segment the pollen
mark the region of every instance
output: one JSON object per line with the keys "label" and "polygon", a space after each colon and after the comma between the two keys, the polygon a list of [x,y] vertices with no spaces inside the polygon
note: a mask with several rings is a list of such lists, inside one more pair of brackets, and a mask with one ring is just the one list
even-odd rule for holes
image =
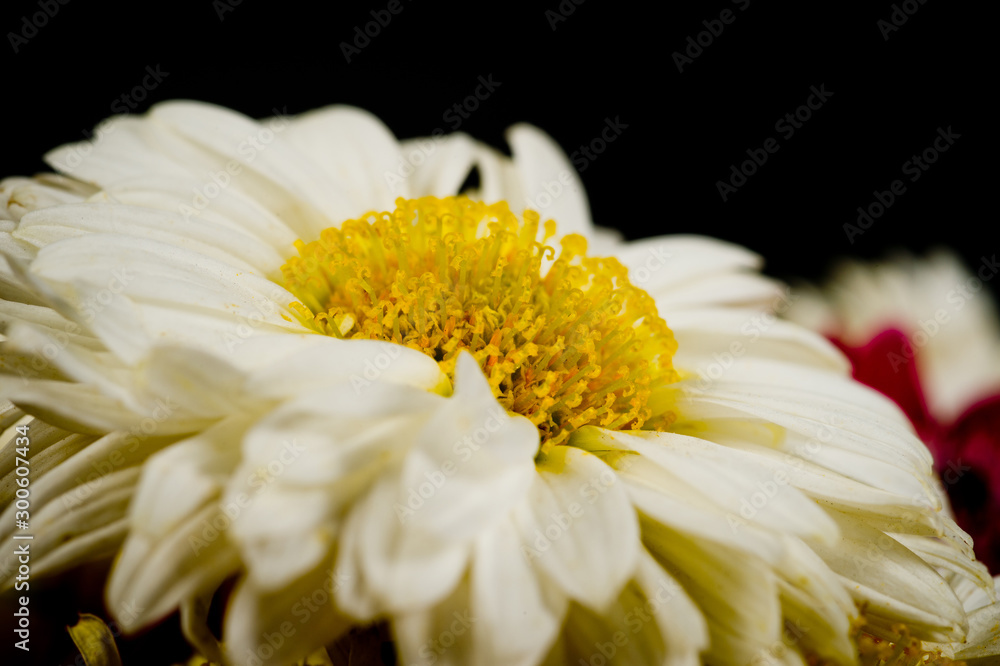
{"label": "pollen", "polygon": [[858,647],[860,666],[966,666],[966,662],[953,660],[935,649],[928,650],[924,649],[922,641],[911,635],[909,628],[902,624],[893,625],[890,633],[895,637],[891,640],[877,637],[866,632],[865,619],[855,623],[856,639]]}
{"label": "pollen", "polygon": [[[943,654],[937,648],[925,649],[924,643],[913,635],[905,624],[897,623],[888,630],[884,627],[879,629],[870,623],[865,613],[865,604],[859,607],[860,614],[852,623],[850,630],[851,637],[857,648],[858,666],[966,666],[966,661],[954,660]],[[810,666],[835,666],[835,662],[807,653],[805,662]]]}
{"label": "pollen", "polygon": [[626,268],[614,258],[587,257],[587,239],[573,233],[562,238],[558,249],[545,243],[555,235],[555,223],[528,209],[519,220],[504,201],[489,205],[462,197],[397,199],[395,211],[369,214],[323,231],[317,241],[296,243],[297,254],[282,267],[286,287],[300,300],[290,305],[302,322],[317,332],[343,339],[381,340],[403,345],[433,357],[450,378],[461,349],[471,352],[487,378],[495,397],[509,412],[525,416],[539,429],[543,449],[565,443],[572,432],[587,424],[612,429],[665,429],[673,418],[669,413],[653,415],[647,404],[651,391],[679,380],[671,362],[678,345],[650,295],[629,282]]}

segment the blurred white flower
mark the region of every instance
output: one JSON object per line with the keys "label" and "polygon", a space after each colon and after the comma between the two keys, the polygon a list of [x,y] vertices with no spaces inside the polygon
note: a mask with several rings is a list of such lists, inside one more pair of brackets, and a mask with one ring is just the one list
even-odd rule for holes
{"label": "blurred white flower", "polygon": [[931,414],[939,421],[949,422],[977,400],[1000,391],[1000,322],[986,282],[993,279],[1000,267],[992,257],[984,257],[974,276],[953,253],[939,249],[924,259],[902,254],[883,262],[843,261],[822,290],[808,293],[789,311],[789,318],[853,347],[863,346],[885,330],[896,329],[906,334],[913,355],[891,359],[891,368],[895,371],[905,364],[915,363]]}

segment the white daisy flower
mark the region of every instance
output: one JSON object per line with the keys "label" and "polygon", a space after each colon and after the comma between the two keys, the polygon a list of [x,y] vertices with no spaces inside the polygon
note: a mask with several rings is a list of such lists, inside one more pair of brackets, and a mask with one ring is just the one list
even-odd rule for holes
{"label": "white daisy flower", "polygon": [[[238,664],[291,663],[358,626],[387,622],[404,664],[804,663],[807,658],[854,664],[858,623],[879,637],[961,642],[969,632],[969,615],[953,588],[963,578],[993,594],[992,580],[973,557],[968,537],[943,513],[928,454],[893,403],[849,379],[845,359],[819,336],[774,316],[786,298],[781,288],[755,273],[760,258],[738,247],[695,236],[665,236],[628,244],[592,227],[581,183],[555,142],[531,126],[509,131],[512,159],[458,134],[402,144],[367,113],[340,107],[258,122],[205,104],[169,103],[105,126],[98,143],[57,148],[46,159],[68,177],[7,181],[2,275],[4,427],[29,416],[34,574],[56,571],[121,548],[106,591],[110,610],[122,624],[140,628],[179,609],[187,638],[210,659]],[[226,580],[234,580],[220,646],[204,624],[208,605]],[[5,536],[14,529],[14,471],[1,485]],[[454,196],[475,165],[482,185],[472,198]],[[13,445],[2,449],[4,470],[14,470]]]}

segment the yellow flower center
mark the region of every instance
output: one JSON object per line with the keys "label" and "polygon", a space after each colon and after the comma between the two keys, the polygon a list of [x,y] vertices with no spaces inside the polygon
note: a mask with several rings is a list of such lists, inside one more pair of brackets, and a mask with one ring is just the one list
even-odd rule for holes
{"label": "yellow flower center", "polygon": [[626,268],[613,258],[586,257],[587,240],[576,234],[562,238],[560,252],[543,243],[555,234],[555,223],[546,221],[544,241],[537,242],[540,216],[529,209],[520,221],[503,201],[489,206],[463,197],[397,200],[394,212],[373,213],[322,232],[318,241],[295,243],[299,254],[282,267],[287,288],[302,302],[291,304],[302,320],[315,331],[340,338],[381,340],[401,344],[431,356],[452,377],[456,356],[465,348],[477,359],[497,399],[510,412],[524,415],[538,427],[545,448],[564,442],[573,431],[587,424],[613,429],[661,429],[670,424],[671,414],[652,415],[646,403],[651,391],[679,379],[671,361],[677,345],[670,329],[658,315],[653,298],[629,282]]}

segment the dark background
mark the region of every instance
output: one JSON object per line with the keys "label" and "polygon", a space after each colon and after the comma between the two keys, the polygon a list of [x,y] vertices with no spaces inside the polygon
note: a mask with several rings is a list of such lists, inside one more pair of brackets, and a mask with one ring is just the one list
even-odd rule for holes
{"label": "dark background", "polygon": [[[401,1],[402,10],[347,62],[342,50],[388,1],[341,3],[320,13],[307,4],[220,0],[152,9],[145,3],[115,4],[70,0],[57,11],[15,54],[9,33],[24,30],[23,18],[41,10],[37,1],[5,0],[2,16],[5,138],[0,175],[21,174],[43,169],[41,153],[61,143],[79,140],[156,66],[168,76],[135,106],[138,113],[158,101],[177,98],[205,99],[259,118],[281,107],[293,114],[331,103],[354,104],[377,114],[401,139],[452,128],[444,113],[475,91],[480,74],[502,84],[462,124],[460,130],[503,148],[503,128],[523,120],[547,130],[570,153],[598,137],[608,117],[629,126],[581,173],[597,223],[620,228],[630,237],[683,232],[708,234],[743,244],[765,255],[770,271],[781,276],[822,277],[831,258],[848,254],[877,259],[896,246],[921,251],[938,243],[955,247],[973,267],[998,249],[993,205],[993,135],[972,114],[994,108],[990,40],[981,36],[991,19],[961,3],[909,0],[905,8],[917,11],[885,39],[877,21],[891,19],[893,2],[771,4],[756,0],[679,3],[685,7],[633,8],[624,3],[559,0],[488,10],[462,4]],[[842,228],[895,179],[903,179],[908,189],[853,245]],[[770,136],[778,140],[780,149],[724,203],[716,184]],[[901,171],[903,163],[932,144],[939,126],[962,136],[916,183]],[[788,140],[775,130],[775,122],[807,101],[811,86],[822,85],[834,95]],[[736,18],[680,73],[671,54],[683,50],[726,8]]]}
{"label": "dark background", "polygon": [[[985,9],[935,0],[896,3],[916,12],[886,38],[878,23],[897,11],[888,0],[851,5],[718,0],[638,7],[623,3],[559,0],[487,10],[471,4],[400,0],[402,8],[348,63],[340,45],[351,40],[389,1],[342,3],[320,11],[307,4],[220,0],[152,8],[148,3],[99,3],[86,0],[5,0],[0,14],[4,143],[0,155],[0,176],[43,171],[42,153],[58,144],[80,140],[156,67],[167,74],[133,109],[140,113],[157,101],[179,98],[207,100],[259,118],[278,108],[293,114],[335,102],[356,105],[377,114],[401,138],[427,135],[437,128],[452,130],[445,113],[475,91],[480,75],[501,83],[459,129],[502,149],[505,127],[524,120],[547,130],[570,154],[599,136],[609,117],[628,126],[581,174],[597,223],[620,228],[631,238],[670,233],[701,233],[743,244],[763,254],[773,275],[819,279],[834,258],[847,255],[878,259],[895,247],[921,252],[935,245],[952,246],[973,269],[1000,249],[993,200],[996,172],[993,128],[995,71]],[[843,227],[895,179],[903,179],[907,191],[866,231],[850,243]],[[780,149],[724,203],[716,184],[772,136]],[[902,164],[931,145],[940,126],[961,136],[915,183],[902,173]],[[833,94],[790,139],[775,130],[775,122],[807,101],[811,86],[822,86]],[[728,8],[734,20],[679,72],[673,57]],[[58,9],[35,31],[25,27],[46,5]]]}

